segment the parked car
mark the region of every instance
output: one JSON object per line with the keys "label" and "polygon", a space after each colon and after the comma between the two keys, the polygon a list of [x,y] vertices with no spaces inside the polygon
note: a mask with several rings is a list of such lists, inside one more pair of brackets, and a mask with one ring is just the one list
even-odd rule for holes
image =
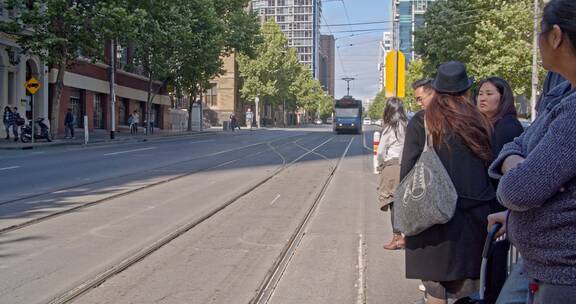
{"label": "parked car", "polygon": [[363,123],[364,125],[368,125],[372,124],[372,122],[370,118],[366,117],[365,119],[364,117]]}
{"label": "parked car", "polygon": [[378,120],[374,123],[379,126],[382,126],[383,122],[383,120],[381,119]]}
{"label": "parked car", "polygon": [[314,123],[317,125],[321,125],[323,123],[321,119],[318,118],[314,120]]}

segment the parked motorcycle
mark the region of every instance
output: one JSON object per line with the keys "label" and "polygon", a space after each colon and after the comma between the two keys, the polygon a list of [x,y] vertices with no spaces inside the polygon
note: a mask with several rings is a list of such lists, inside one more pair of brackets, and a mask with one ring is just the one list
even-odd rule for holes
{"label": "parked motorcycle", "polygon": [[[49,128],[44,122],[44,118],[37,118],[35,121],[35,126],[34,130],[35,132],[34,139],[45,139],[49,142],[53,141],[52,140],[49,130]],[[22,127],[20,137],[21,141],[25,143],[30,142],[32,138],[32,123],[30,120],[29,123]]]}

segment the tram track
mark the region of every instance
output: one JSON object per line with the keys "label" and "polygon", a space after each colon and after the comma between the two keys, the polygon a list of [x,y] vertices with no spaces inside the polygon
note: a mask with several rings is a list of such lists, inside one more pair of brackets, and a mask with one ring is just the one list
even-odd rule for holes
{"label": "tram track", "polygon": [[[283,159],[283,165],[268,175],[262,178],[246,188],[240,193],[229,199],[220,205],[198,217],[186,224],[177,227],[154,242],[142,248],[134,253],[102,271],[102,272],[83,282],[45,303],[55,304],[66,303],[70,303],[87,292],[93,289],[157,251],[165,246],[169,243],[206,221],[212,218],[226,208],[237,202],[289,168],[294,165],[307,156],[315,154],[317,150],[334,140],[335,136],[328,136],[330,137],[311,149],[309,149],[293,160],[289,162],[277,149],[271,149]],[[299,232],[304,229],[315,211],[326,188],[329,184],[338,166],[332,167],[328,179],[324,184],[312,208],[307,211],[305,219],[291,239],[290,244],[294,244],[298,240]],[[289,250],[283,250],[283,256],[292,251]],[[351,139],[346,149],[346,152],[352,143],[353,139]],[[285,144],[296,143],[294,141]],[[264,281],[270,281],[267,277]],[[275,263],[274,267],[279,268]],[[345,152],[342,158],[347,154]]]}
{"label": "tram track", "polygon": [[[336,164],[332,164],[332,162],[323,155],[321,156],[330,163],[331,167],[330,173],[317,194],[313,203],[307,211],[305,216],[299,224],[287,243],[262,282],[254,298],[248,303],[253,304],[264,304],[268,302],[272,296],[275,289],[281,279],[300,243],[304,236],[313,216],[317,210],[334,176],[342,161],[348,152],[353,142],[355,137],[352,137],[342,155],[338,160]],[[310,151],[310,153],[319,154],[314,151]]]}
{"label": "tram track", "polygon": [[[302,134],[269,141],[264,141],[238,148],[221,151],[207,155],[199,156],[194,158],[165,165],[135,173],[115,177],[98,181],[90,184],[108,182],[132,176],[136,176],[159,170],[194,161],[201,159],[229,153],[241,151],[245,149],[262,145],[266,146],[266,149],[258,152],[244,155],[219,164],[217,165],[190,171],[168,178],[108,196],[103,198],[88,202],[79,204],[73,207],[54,212],[23,222],[5,227],[0,228],[0,236],[5,234],[61,216],[113,200],[171,182],[196,174],[220,168],[248,158],[257,156],[271,151],[279,156],[283,162],[284,167],[286,163],[286,159],[278,152],[272,143],[281,142],[288,139],[288,141],[279,145],[282,146],[293,144],[297,144],[298,140],[304,139],[308,134]],[[69,190],[80,186],[75,186],[64,189],[54,190],[48,193],[43,194],[42,196],[48,196],[63,191]],[[10,203],[21,202],[25,200],[18,200]],[[0,206],[5,205],[8,203],[0,204]],[[296,138],[296,140],[290,140]]]}

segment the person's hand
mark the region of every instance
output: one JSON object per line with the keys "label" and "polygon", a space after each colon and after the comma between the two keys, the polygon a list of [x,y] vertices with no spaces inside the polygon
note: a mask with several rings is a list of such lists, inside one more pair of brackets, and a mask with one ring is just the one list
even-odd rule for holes
{"label": "person's hand", "polygon": [[505,174],[510,170],[516,167],[526,159],[518,155],[509,155],[504,161],[501,167],[501,170],[502,174]]}
{"label": "person's hand", "polygon": [[497,238],[505,234],[506,232],[506,224],[508,216],[508,211],[504,211],[498,213],[490,214],[487,219],[488,219],[488,228],[487,226],[488,231],[490,231],[494,224],[498,223],[502,224],[502,228],[497,232],[495,237]]}

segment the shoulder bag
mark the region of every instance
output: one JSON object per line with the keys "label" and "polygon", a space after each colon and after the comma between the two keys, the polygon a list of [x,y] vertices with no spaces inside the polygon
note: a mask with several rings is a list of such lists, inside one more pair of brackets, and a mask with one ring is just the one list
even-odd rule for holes
{"label": "shoulder bag", "polygon": [[426,139],[423,151],[415,165],[400,183],[395,192],[395,200],[393,211],[394,212],[395,228],[402,232],[407,236],[413,236],[418,234],[434,225],[447,223],[453,217],[456,207],[458,196],[455,188],[449,175],[436,152],[434,149],[432,139],[425,124]]}

